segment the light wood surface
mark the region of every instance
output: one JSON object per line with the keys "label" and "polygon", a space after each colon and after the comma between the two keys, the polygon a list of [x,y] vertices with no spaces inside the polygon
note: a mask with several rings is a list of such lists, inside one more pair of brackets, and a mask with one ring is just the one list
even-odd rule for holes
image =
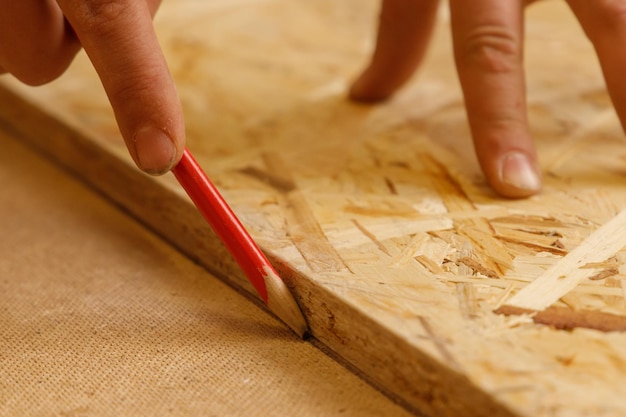
{"label": "light wood surface", "polygon": [[[185,107],[189,146],[294,292],[316,338],[411,407],[432,416],[622,416],[626,414],[626,334],[618,331],[626,316],[623,238],[619,238],[603,260],[580,266],[594,271],[541,313],[506,309],[508,300],[600,230],[626,206],[624,137],[607,95],[593,51],[563,2],[539,2],[528,10],[526,59],[528,67],[529,113],[545,177],[545,192],[528,200],[500,200],[487,188],[474,159],[451,55],[447,13],[442,8],[438,30],[426,64],[411,84],[388,104],[370,107],[347,103],[344,90],[366,60],[374,36],[376,1],[288,0],[211,1],[171,0],[163,6],[156,24]],[[171,177],[155,179],[137,173],[127,155],[96,78],[83,55],[64,78],[44,88],[27,89],[5,78],[1,95],[3,123],[20,132],[202,264],[248,291],[250,287]]]}
{"label": "light wood surface", "polygon": [[279,322],[188,259],[98,195],[0,130],[0,185],[0,226],[3,231],[0,241],[0,356],[0,416],[259,416],[345,416],[358,417],[409,416],[410,414],[318,349],[298,339]]}

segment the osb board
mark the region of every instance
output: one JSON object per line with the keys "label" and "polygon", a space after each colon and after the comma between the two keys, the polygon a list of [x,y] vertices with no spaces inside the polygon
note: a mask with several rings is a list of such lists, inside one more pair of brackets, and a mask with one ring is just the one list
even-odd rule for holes
{"label": "osb board", "polygon": [[[373,1],[176,1],[166,2],[156,22],[185,107],[190,147],[292,288],[309,321],[314,336],[409,406],[433,416],[624,416],[626,411],[626,334],[575,327],[567,331],[536,323],[527,315],[504,316],[493,312],[625,207],[623,134],[609,102],[592,49],[562,2],[540,2],[527,12],[527,56],[530,117],[539,148],[545,183],[543,194],[526,200],[511,201],[498,198],[486,187],[474,160],[451,55],[445,9],[428,60],[412,84],[388,104],[369,108],[345,101],[345,88],[366,60],[371,47],[377,4]],[[202,263],[249,290],[248,286],[170,176],[156,180],[135,172],[127,156],[95,76],[83,56],[62,80],[43,88],[27,89],[4,79],[4,121],[54,155]],[[574,327],[581,318],[605,313],[618,323],[625,317],[623,250],[619,249],[591,268],[596,279],[586,279],[554,304],[560,320]]]}
{"label": "osb board", "polygon": [[0,294],[0,417],[67,416],[161,416],[176,417],[211,416],[292,416],[407,417],[411,415],[311,344],[298,340],[280,323],[159,238],[54,165],[0,130],[0,183],[3,191],[0,195]]}

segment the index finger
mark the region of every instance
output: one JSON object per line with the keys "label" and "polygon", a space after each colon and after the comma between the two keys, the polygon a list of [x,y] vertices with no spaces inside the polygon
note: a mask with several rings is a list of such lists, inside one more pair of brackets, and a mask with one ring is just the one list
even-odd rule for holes
{"label": "index finger", "polygon": [[519,0],[508,1],[494,0],[450,0],[450,6],[456,63],[466,102],[466,109],[478,158],[487,178],[495,190],[503,195],[511,197],[524,197],[538,192],[541,185],[535,149],[529,132],[526,108],[522,37],[523,31],[523,2]]}
{"label": "index finger", "polygon": [[184,144],[184,125],[181,105],[172,79],[156,36],[152,22],[152,13],[158,4],[157,0],[149,2],[145,0],[57,0],[60,6],[97,71],[114,111],[119,128],[133,159],[142,170],[152,174],[161,174],[166,172],[180,160]]}

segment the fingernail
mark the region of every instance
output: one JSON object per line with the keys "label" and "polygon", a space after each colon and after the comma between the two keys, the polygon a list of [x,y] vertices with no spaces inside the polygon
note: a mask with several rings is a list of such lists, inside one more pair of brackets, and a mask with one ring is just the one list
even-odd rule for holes
{"label": "fingernail", "polygon": [[520,152],[514,151],[504,155],[501,159],[500,168],[500,177],[502,182],[510,186],[523,190],[539,190],[541,186],[540,178],[535,168],[527,156]]}
{"label": "fingernail", "polygon": [[149,126],[138,130],[133,139],[136,155],[136,161],[140,169],[152,175],[159,175],[169,171],[172,167],[176,153],[176,149],[172,139],[162,130],[153,126]]}

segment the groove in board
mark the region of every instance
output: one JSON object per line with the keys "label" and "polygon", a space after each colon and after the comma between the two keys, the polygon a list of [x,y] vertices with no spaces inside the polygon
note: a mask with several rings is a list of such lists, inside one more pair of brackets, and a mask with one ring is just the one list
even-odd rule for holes
{"label": "groove in board", "polygon": [[[623,133],[611,107],[593,51],[563,2],[540,2],[528,9],[526,59],[528,67],[529,115],[545,175],[544,193],[526,200],[503,200],[493,195],[483,181],[473,154],[450,48],[448,16],[443,8],[425,66],[401,94],[381,106],[362,106],[345,101],[345,88],[368,57],[378,2],[317,0],[296,3],[285,0],[237,2],[174,0],[164,5],[155,23],[184,105],[189,147],[286,281],[305,312],[314,336],[408,406],[431,416],[625,416],[626,334],[584,328],[586,315],[626,317],[623,248],[597,264],[597,274],[581,282],[546,310],[559,313],[537,323],[531,314],[503,315],[494,312],[626,207]],[[31,90],[5,78],[0,89],[2,122],[64,163],[199,262],[245,290],[251,289],[171,177],[153,178],[137,173],[128,157],[95,74],[82,54],[63,78],[47,86]],[[274,171],[266,155],[279,156],[282,168]]]}

